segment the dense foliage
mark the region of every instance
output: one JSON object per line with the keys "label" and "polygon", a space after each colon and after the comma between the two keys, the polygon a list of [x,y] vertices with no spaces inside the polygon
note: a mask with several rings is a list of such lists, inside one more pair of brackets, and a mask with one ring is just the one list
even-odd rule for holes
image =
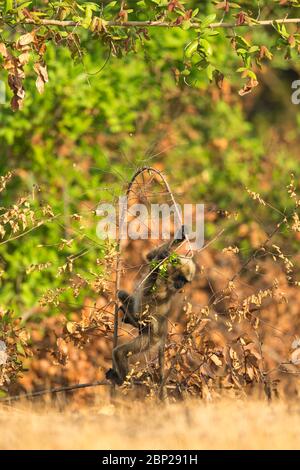
{"label": "dense foliage", "polygon": [[[294,14],[300,5],[297,0],[269,2],[253,2],[243,1],[236,3],[227,1],[203,2],[189,1],[170,0],[114,1],[98,3],[69,0],[55,2],[41,1],[16,2],[9,0],[0,2],[1,34],[0,53],[3,60],[3,66],[7,73],[9,86],[13,94],[11,105],[14,110],[20,109],[23,105],[25,94],[24,80],[26,76],[26,69],[30,68],[37,75],[36,84],[38,90],[41,94],[48,80],[46,52],[49,43],[68,48],[73,58],[81,61],[84,53],[82,49],[82,39],[87,36],[89,42],[100,41],[109,55],[120,56],[145,47],[145,42],[152,39],[148,28],[179,28],[184,31],[194,30],[177,44],[182,50],[181,64],[175,71],[176,79],[192,86],[197,86],[204,74],[210,82],[213,78],[220,87],[224,77],[224,62],[220,55],[231,46],[233,58],[241,63],[236,72],[241,74],[245,82],[239,93],[243,95],[252,91],[258,83],[255,66],[261,67],[263,61],[272,59],[276,50],[287,59],[298,56],[300,44],[300,37],[295,27],[288,31],[286,24],[290,21],[297,25],[300,19],[287,17]],[[258,42],[235,30],[246,27],[250,30],[260,27],[270,28],[271,48],[266,45],[263,37]],[[82,30],[86,30],[87,34],[83,34]]]}

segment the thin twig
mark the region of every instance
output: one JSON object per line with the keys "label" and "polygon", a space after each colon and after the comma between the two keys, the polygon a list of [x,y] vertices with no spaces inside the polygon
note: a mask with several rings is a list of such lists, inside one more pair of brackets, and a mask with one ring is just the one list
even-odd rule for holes
{"label": "thin twig", "polygon": [[286,222],[286,216],[284,216],[283,220],[279,222],[267,238],[264,243],[257,248],[241,267],[238,272],[236,272],[234,276],[231,278],[231,282],[235,282],[234,281],[243,271],[249,264],[252,260],[256,258],[257,254],[262,250],[264,250],[270,241],[271,241],[275,234],[277,234],[282,225]]}
{"label": "thin twig", "polygon": [[13,241],[14,241],[26,235],[34,230],[39,228],[47,223],[52,221],[59,217],[60,217],[61,214],[57,214],[57,215],[44,220],[40,221],[35,225],[29,229],[20,233],[17,235],[13,237],[5,239],[4,241],[0,242],[0,246],[10,242]]}
{"label": "thin twig", "polygon": [[80,384],[67,386],[56,388],[42,390],[34,392],[27,393],[3,398],[0,399],[0,403],[5,402],[9,402],[19,400],[25,398],[32,398],[45,395],[47,394],[51,394],[63,392],[70,391],[92,387],[99,386],[106,386],[110,385],[110,382],[106,381],[99,381],[95,382],[89,383],[84,383]]}
{"label": "thin twig", "polygon": [[[120,289],[121,264],[121,245],[120,234],[118,234],[117,250],[116,259],[116,263],[115,270],[116,268],[115,290],[115,297],[114,320],[113,343],[113,349],[117,348],[118,340],[118,321],[119,307],[118,292]],[[111,397],[114,397],[115,393],[115,385],[113,382],[111,385]]]}

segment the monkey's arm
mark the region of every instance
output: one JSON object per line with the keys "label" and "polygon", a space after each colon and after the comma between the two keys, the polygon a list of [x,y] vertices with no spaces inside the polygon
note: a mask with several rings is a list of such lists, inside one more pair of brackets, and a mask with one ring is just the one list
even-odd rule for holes
{"label": "monkey's arm", "polygon": [[157,266],[150,268],[150,272],[144,284],[144,293],[149,296],[155,283],[158,275],[158,270],[161,262],[165,260],[170,256],[172,249],[181,243],[186,237],[186,229],[183,224],[175,234],[173,239],[155,248],[148,253],[146,257],[149,262],[155,261],[157,262]]}
{"label": "monkey's arm", "polygon": [[122,290],[118,291],[118,299],[122,302],[122,306],[120,306],[120,309],[123,313],[123,319],[124,323],[128,323],[137,328],[139,328],[138,318],[135,313],[134,310],[134,297],[132,296],[128,293],[125,291]]}
{"label": "monkey's arm", "polygon": [[171,241],[169,241],[150,251],[146,256],[148,261],[152,261],[154,260],[161,261],[164,259],[168,258],[173,247],[179,245],[182,241],[186,239],[186,229],[184,225],[176,232],[176,233]]}

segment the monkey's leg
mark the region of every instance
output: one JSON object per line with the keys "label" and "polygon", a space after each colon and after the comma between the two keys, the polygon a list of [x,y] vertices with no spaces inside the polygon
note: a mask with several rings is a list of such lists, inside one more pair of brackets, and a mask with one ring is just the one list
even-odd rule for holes
{"label": "monkey's leg", "polygon": [[121,345],[116,347],[113,351],[113,369],[110,369],[106,374],[106,378],[114,382],[118,385],[122,385],[129,371],[129,356],[134,355],[138,353],[143,352],[150,348],[151,342],[151,337],[147,334],[141,334],[130,342]]}

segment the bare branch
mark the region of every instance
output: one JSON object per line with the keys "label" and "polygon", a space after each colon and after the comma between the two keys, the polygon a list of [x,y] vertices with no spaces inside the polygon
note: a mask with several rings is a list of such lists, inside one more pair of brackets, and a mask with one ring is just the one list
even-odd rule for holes
{"label": "bare branch", "polygon": [[97,382],[77,384],[75,385],[66,386],[58,388],[47,389],[34,392],[17,395],[13,396],[9,396],[2,399],[1,397],[0,402],[0,403],[5,402],[9,402],[19,400],[23,398],[32,398],[45,395],[47,394],[51,394],[63,392],[76,390],[86,388],[105,385],[103,386],[110,386],[110,382],[106,381],[97,381]]}
{"label": "bare branch", "polygon": [[[237,24],[232,22],[218,22],[210,24],[209,26],[211,29],[226,28],[224,29],[247,27],[251,28],[261,26],[272,26],[275,24],[300,24],[300,18],[283,18],[281,19],[275,19],[256,21],[254,19],[252,23],[246,22],[241,24]],[[164,21],[130,21],[122,22],[113,20],[105,22],[105,27],[116,27],[129,28],[136,27],[147,28],[151,27],[174,28],[182,27],[181,25]],[[23,23],[37,25],[37,26],[44,25],[50,26],[71,27],[81,26],[79,22],[67,20],[43,19],[39,19],[38,21],[28,18],[23,21]],[[201,27],[201,22],[191,22],[190,28],[195,29]]]}

